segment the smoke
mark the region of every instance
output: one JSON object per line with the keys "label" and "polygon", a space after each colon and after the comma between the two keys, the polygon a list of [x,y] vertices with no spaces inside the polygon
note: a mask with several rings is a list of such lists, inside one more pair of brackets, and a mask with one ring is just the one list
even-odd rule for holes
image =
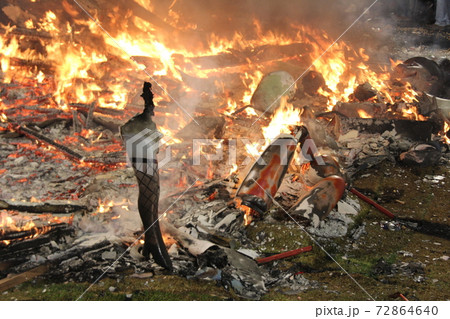
{"label": "smoke", "polygon": [[[180,21],[197,26],[196,30],[200,32],[211,32],[220,37],[231,37],[236,31],[251,39],[256,36],[254,23],[255,19],[259,21],[263,31],[269,31],[287,34],[292,30],[292,24],[309,26],[326,31],[332,37],[337,38],[374,0],[314,0],[299,0],[295,1],[289,0],[274,1],[270,0],[251,0],[237,1],[215,0],[209,1],[203,0],[201,1],[176,1],[172,9],[180,14]],[[382,6],[381,2],[387,1],[381,0],[373,7]],[[375,12],[378,8],[373,8]]]}

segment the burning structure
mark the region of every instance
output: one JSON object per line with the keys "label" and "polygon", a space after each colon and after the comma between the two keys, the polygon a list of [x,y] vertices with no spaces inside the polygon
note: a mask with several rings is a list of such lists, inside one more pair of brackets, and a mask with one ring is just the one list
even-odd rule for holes
{"label": "burning structure", "polygon": [[[309,15],[317,9],[303,2],[261,8],[257,1],[244,2],[253,16],[242,14],[242,7],[219,0],[208,2],[209,9],[184,1],[119,1],[114,6],[102,0],[63,0],[58,8],[44,6],[48,0],[10,0],[1,5],[0,63],[0,111],[2,144],[0,240],[3,276],[29,270],[39,265],[61,266],[49,272],[60,278],[95,281],[113,269],[133,268],[139,274],[159,267],[153,261],[181,276],[217,279],[245,298],[259,299],[270,287],[294,287],[301,292],[303,279],[287,271],[264,266],[264,235],[259,243],[247,236],[247,229],[260,220],[277,223],[275,211],[287,214],[291,227],[301,227],[314,244],[321,246],[315,237],[333,238],[345,236],[361,206],[345,189],[367,201],[371,201],[351,186],[354,179],[370,167],[388,159],[418,166],[434,166],[440,164],[449,144],[449,60],[435,61],[421,57],[408,57],[400,61],[376,51],[376,39],[359,38],[347,40],[328,27],[331,20],[337,26],[338,17],[328,13],[320,27]],[[146,136],[156,129],[163,133],[158,138],[159,169],[152,165],[153,174],[142,173],[134,157],[126,154],[128,141],[153,151]],[[375,3],[345,5],[343,25],[354,25]],[[145,109],[140,95],[144,81],[152,82],[154,98],[144,86]],[[395,221],[406,227],[416,227],[412,221]],[[143,204],[143,196],[153,197],[153,204]],[[283,258],[310,249],[299,249]],[[145,227],[143,236],[138,210]],[[136,123],[145,116],[148,124]],[[391,219],[396,217],[379,207]],[[153,160],[146,157],[145,168]],[[87,268],[95,260],[99,266]],[[154,259],[145,260],[150,251]]]}

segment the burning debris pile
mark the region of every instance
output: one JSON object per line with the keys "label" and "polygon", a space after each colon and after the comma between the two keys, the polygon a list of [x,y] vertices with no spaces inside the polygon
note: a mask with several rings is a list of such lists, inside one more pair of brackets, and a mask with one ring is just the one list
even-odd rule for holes
{"label": "burning debris pile", "polygon": [[[276,259],[310,251],[307,245],[349,235],[357,242],[364,233],[363,227],[347,233],[361,207],[350,193],[362,195],[352,187],[352,181],[368,168],[386,160],[417,166],[448,164],[450,79],[447,60],[438,63],[421,57],[375,65],[364,49],[355,48],[341,40],[334,43],[325,31],[293,23],[287,32],[269,30],[256,18],[246,34],[236,32],[233,36],[221,37],[198,30],[181,15],[170,23],[159,18],[149,1],[134,1],[126,7],[121,1],[116,9],[127,12],[128,25],[106,15],[101,9],[102,0],[85,7],[94,13],[90,20],[73,2],[63,1],[62,9],[46,10],[31,4],[33,10],[25,11],[11,1],[2,7],[0,42],[0,128],[2,164],[0,168],[0,236],[1,276],[28,271],[39,265],[52,268],[47,277],[94,282],[100,276],[116,277],[130,269],[140,276],[169,269],[181,276],[219,281],[245,298],[258,299],[271,287],[289,288],[291,293],[318,286],[298,274],[298,269],[279,270]],[[259,222],[275,224],[305,232],[280,256],[274,256],[267,247],[277,234],[258,233],[258,242],[248,236],[248,228]],[[159,174],[152,157],[142,162],[127,149],[129,140],[140,141],[155,129],[159,130]],[[155,99],[144,85],[145,108],[142,114],[141,85],[151,77]],[[173,18],[180,13],[170,6],[165,14]],[[152,203],[142,201],[146,190],[151,190]],[[199,40],[197,45],[186,45],[186,38]],[[176,30],[177,40],[168,37],[168,30]],[[141,116],[149,119],[141,126],[136,124]],[[142,173],[143,166],[150,167],[154,174]]]}

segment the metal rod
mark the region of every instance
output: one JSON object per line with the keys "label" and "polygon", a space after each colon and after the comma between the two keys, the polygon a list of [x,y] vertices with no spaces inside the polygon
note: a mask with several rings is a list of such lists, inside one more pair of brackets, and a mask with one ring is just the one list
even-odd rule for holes
{"label": "metal rod", "polygon": [[392,219],[395,219],[396,216],[387,209],[383,207],[371,199],[367,197],[358,191],[354,188],[350,188],[350,192],[351,192],[360,198],[367,203],[373,206],[379,210],[381,212],[387,216]]}
{"label": "metal rod", "polygon": [[271,256],[263,258],[260,258],[256,260],[258,264],[261,264],[273,261],[290,257],[295,256],[301,253],[310,251],[312,250],[312,246],[309,246],[289,251],[278,254]]}

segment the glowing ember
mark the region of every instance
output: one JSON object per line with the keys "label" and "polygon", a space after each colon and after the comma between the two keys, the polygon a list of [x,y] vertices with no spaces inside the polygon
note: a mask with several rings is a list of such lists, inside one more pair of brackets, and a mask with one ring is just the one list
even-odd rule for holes
{"label": "glowing ember", "polygon": [[[128,205],[129,203],[126,199],[124,199],[120,202],[117,203],[112,200],[107,201],[103,201],[100,199],[98,199],[98,205],[96,214],[97,213],[102,214],[111,212],[113,207],[120,207],[125,210],[129,211]],[[120,218],[121,217],[113,216],[115,217],[114,219]],[[125,205],[123,204],[127,204],[127,205]]]}

